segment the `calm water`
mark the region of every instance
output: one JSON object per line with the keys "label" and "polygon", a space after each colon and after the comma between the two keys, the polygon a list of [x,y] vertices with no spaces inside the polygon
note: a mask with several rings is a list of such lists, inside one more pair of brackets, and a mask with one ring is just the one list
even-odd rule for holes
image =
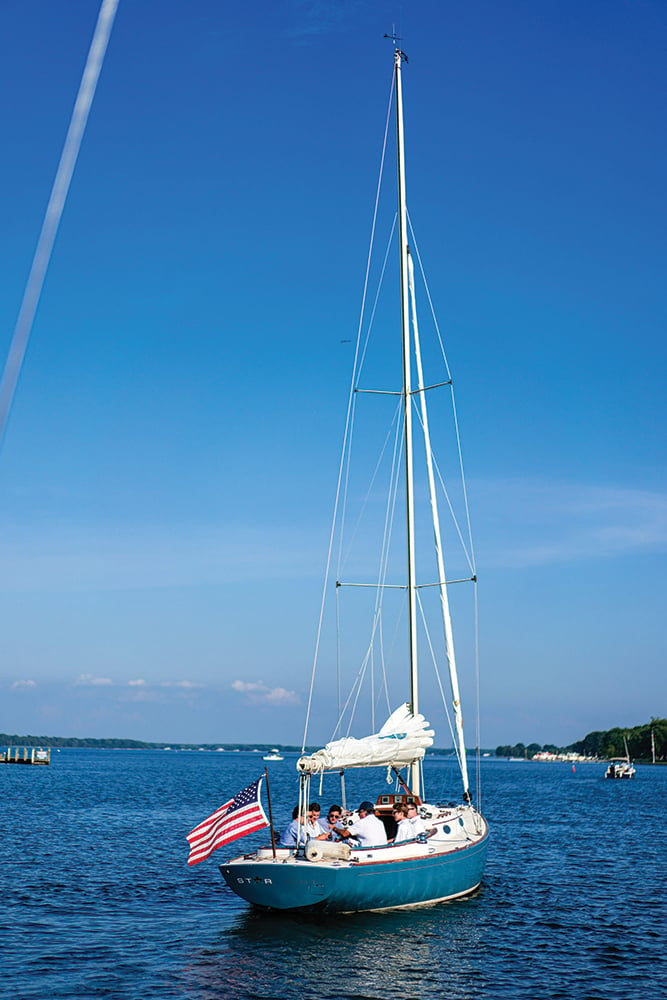
{"label": "calm water", "polygon": [[[0,766],[1,997],[23,1000],[51,998],[141,998],[318,1000],[420,998],[531,1000],[628,1000],[667,994],[667,963],[665,959],[667,767],[639,767],[632,783],[603,781],[603,765],[538,764],[490,761],[483,763],[484,809],[493,831],[484,887],[472,899],[406,912],[301,919],[255,914],[223,885],[216,862],[264,839],[261,835],[241,841],[189,870],[185,834],[225,799],[258,776],[264,766],[258,754],[107,751],[61,751],[47,768]],[[270,765],[276,826],[286,821],[294,800],[294,757]],[[456,783],[451,761],[433,760],[429,785],[433,799],[454,796]],[[357,783],[348,784],[351,800],[383,790]],[[338,797],[332,780],[319,796],[324,808]]]}

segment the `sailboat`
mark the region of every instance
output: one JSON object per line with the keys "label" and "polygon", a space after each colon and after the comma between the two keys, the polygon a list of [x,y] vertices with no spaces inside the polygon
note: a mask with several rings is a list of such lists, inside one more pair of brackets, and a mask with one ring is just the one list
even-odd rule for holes
{"label": "sailboat", "polygon": [[[432,457],[426,401],[427,391],[438,387],[424,383],[416,309],[412,253],[408,242],[409,224],[406,200],[402,82],[402,67],[407,58],[394,41],[394,67],[392,85],[396,121],[400,322],[401,389],[388,394],[398,398],[397,464],[403,471],[394,478],[405,494],[403,583],[394,585],[381,578],[374,592],[401,591],[407,610],[405,700],[390,712],[386,722],[368,737],[340,736],[314,752],[303,751],[297,762],[299,806],[304,832],[312,781],[328,774],[341,774],[341,800],[345,806],[344,774],[350,768],[381,769],[394,784],[391,792],[379,794],[374,803],[367,801],[341,821],[333,840],[297,838],[297,846],[283,847],[275,843],[220,864],[221,873],[229,888],[256,907],[285,911],[354,912],[410,907],[453,899],[472,893],[482,881],[489,832],[487,822],[474,804],[470,786],[448,588],[450,584],[464,581],[446,579],[436,488],[437,468]],[[429,802],[423,784],[425,758],[436,734],[420,710],[418,642],[424,643],[421,586],[437,593],[445,663],[450,683],[453,720],[450,724],[463,786],[460,802]],[[423,479],[435,552],[432,562],[438,580],[418,584],[416,549],[424,534],[415,523],[415,424],[421,427],[424,444]],[[348,836],[370,810],[381,823],[377,844]],[[397,835],[397,814],[415,805],[422,832],[406,839]],[[469,576],[474,589],[477,575]]]}
{"label": "sailboat", "polygon": [[629,750],[626,738],[624,736],[624,742],[625,756],[612,758],[609,761],[608,767],[605,773],[605,779],[631,779],[634,777],[636,770],[634,765],[631,761]]}

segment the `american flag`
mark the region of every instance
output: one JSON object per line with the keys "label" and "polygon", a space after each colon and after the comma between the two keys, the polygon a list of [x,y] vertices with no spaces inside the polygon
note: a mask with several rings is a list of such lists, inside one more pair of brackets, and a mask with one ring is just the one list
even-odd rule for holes
{"label": "american flag", "polygon": [[224,804],[188,834],[187,839],[190,845],[188,865],[193,865],[208,858],[214,850],[239,838],[269,825],[268,820],[260,802],[260,793],[262,777],[245,788],[232,799]]}

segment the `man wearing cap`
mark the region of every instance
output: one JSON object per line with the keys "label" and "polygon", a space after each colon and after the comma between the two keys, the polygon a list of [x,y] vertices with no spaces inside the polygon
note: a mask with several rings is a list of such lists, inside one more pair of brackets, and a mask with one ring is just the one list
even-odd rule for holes
{"label": "man wearing cap", "polygon": [[353,836],[357,841],[360,847],[365,848],[376,846],[386,845],[387,839],[384,824],[375,814],[374,805],[369,801],[363,801],[358,810],[359,819],[350,826],[343,827],[335,826],[334,830],[343,840]]}

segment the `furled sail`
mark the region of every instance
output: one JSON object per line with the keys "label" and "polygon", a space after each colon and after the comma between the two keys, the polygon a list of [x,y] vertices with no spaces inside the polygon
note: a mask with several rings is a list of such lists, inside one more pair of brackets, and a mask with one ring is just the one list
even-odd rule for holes
{"label": "furled sail", "polygon": [[303,773],[316,773],[353,767],[388,766],[403,767],[423,758],[427,747],[433,744],[434,731],[428,728],[429,724],[422,714],[413,715],[408,705],[404,704],[393,713],[377,734],[359,739],[348,737],[333,741],[311,755],[300,757],[296,768]]}

